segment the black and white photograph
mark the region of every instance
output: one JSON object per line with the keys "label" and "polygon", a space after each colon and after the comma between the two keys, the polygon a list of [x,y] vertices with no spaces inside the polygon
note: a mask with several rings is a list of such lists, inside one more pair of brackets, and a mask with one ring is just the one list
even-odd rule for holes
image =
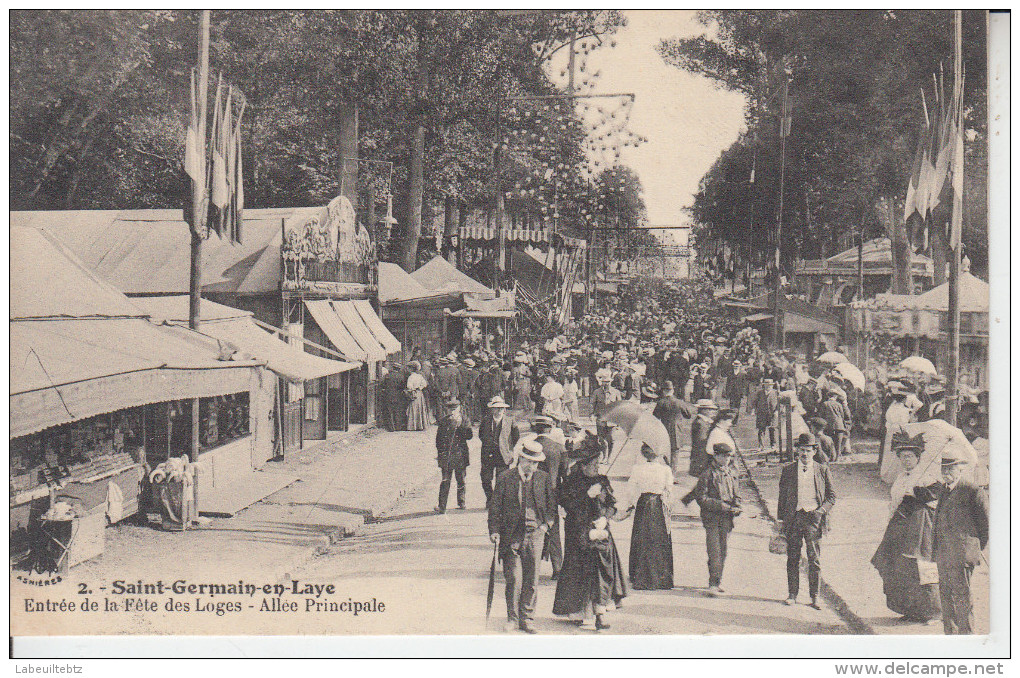
{"label": "black and white photograph", "polygon": [[773,636],[787,655],[824,638],[994,636],[1009,583],[1008,430],[1009,368],[990,359],[1009,327],[990,305],[991,289],[1008,296],[1008,219],[991,220],[989,151],[995,144],[988,10],[103,9],[22,9],[9,11],[10,482],[10,630],[14,658],[22,641],[71,636],[429,636],[527,643],[532,635],[582,643],[622,636]]}

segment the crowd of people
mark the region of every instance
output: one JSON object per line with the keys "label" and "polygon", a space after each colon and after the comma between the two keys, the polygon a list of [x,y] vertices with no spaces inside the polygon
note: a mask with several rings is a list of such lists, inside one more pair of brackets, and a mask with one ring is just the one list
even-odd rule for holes
{"label": "crowd of people", "polygon": [[[481,445],[481,482],[489,512],[489,532],[505,572],[508,625],[532,633],[539,563],[548,558],[557,584],[553,613],[598,629],[610,628],[606,615],[627,595],[627,581],[636,589],[673,588],[673,551],[668,521],[670,496],[683,474],[698,479],[682,502],[697,502],[705,532],[709,574],[707,596],[721,596],[728,537],[742,508],[733,461],[739,447],[729,429],[743,415],[753,418],[759,448],[787,462],[780,479],[777,515],[787,557],[789,605],[797,603],[802,553],[807,560],[810,606],[819,607],[820,547],[836,497],[829,465],[853,457],[849,438],[880,410],[880,475],[892,485],[893,516],[873,562],[883,578],[889,607],[911,621],[928,622],[941,615],[947,633],[965,633],[972,629],[969,578],[976,562],[972,546],[987,543],[987,498],[970,481],[958,502],[952,459],[941,461],[942,478],[930,466],[915,471],[920,442],[898,434],[903,424],[940,415],[938,381],[922,389],[891,379],[881,391],[859,388],[830,365],[794,360],[784,351],[763,351],[756,333],[721,314],[706,290],[661,288],[634,289],[547,337],[528,339],[503,355],[481,349],[418,357],[405,365],[393,364],[382,381],[386,422],[392,430],[421,430],[438,421],[435,443],[442,478],[436,512],[445,512],[454,479],[458,508],[465,508],[469,441],[477,432]],[[668,431],[669,458],[645,444],[620,497],[602,470],[615,451],[611,411],[623,400],[645,405]],[[627,575],[613,539],[611,523],[634,516]],[[946,511],[944,540],[938,540],[940,515]],[[796,454],[783,456],[782,436]],[[939,512],[947,496],[955,508]]]}

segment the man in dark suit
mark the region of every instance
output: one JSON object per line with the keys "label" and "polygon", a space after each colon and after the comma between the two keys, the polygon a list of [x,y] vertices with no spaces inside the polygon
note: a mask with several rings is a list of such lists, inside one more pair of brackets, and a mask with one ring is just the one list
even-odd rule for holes
{"label": "man in dark suit", "polygon": [[509,406],[500,395],[496,395],[487,402],[488,413],[480,423],[478,435],[481,442],[481,480],[486,499],[486,506],[490,504],[495,480],[503,470],[507,469],[513,460],[513,449],[520,437],[519,425],[508,415]]}
{"label": "man in dark suit", "polygon": [[407,400],[405,394],[408,375],[403,369],[399,362],[394,362],[391,366],[383,381],[383,385],[386,407],[386,426],[389,431],[398,431],[406,429],[406,418]]}
{"label": "man in dark suit", "polygon": [[675,477],[679,471],[679,452],[682,437],[680,416],[689,419],[691,415],[685,404],[675,396],[675,389],[672,381],[668,380],[663,383],[661,394],[653,410],[653,414],[665,427],[670,437],[670,454],[669,465]]}
{"label": "man in dark suit", "polygon": [[491,541],[499,546],[500,558],[503,562],[508,620],[507,631],[516,626],[528,633],[535,633],[532,623],[537,597],[536,586],[544,536],[551,526],[557,511],[554,484],[548,474],[536,467],[545,459],[541,443],[529,438],[522,443],[517,466],[506,470],[498,476],[488,516],[488,528]]}
{"label": "man in dark suit", "polygon": [[[538,416],[532,423],[532,429],[537,435],[535,440],[541,444],[545,460],[539,464],[539,469],[550,475],[554,488],[554,497],[558,500],[558,493],[560,484],[568,472],[568,461],[563,433],[558,427],[554,427],[554,422],[550,417]],[[561,537],[559,511],[554,512],[553,522],[547,533],[542,555],[548,556],[552,566],[552,578],[557,580],[563,561],[563,547]]]}
{"label": "man in dark suit", "polygon": [[933,557],[937,566],[945,635],[973,634],[974,621],[970,582],[973,569],[980,561],[982,551],[987,545],[989,533],[989,506],[986,493],[978,486],[963,477],[967,461],[946,455],[942,460],[942,473],[944,484],[935,512],[933,546]]}
{"label": "man in dark suit", "polygon": [[442,473],[442,479],[439,491],[438,507],[434,510],[438,513],[445,513],[452,477],[456,476],[458,509],[466,509],[466,489],[465,478],[466,468],[469,464],[469,455],[467,443],[473,436],[473,431],[469,421],[461,413],[459,399],[450,397],[445,403],[447,414],[439,423],[436,435],[437,461]]}
{"label": "man in dark suit", "polygon": [[707,450],[707,441],[714,417],[718,411],[718,407],[711,399],[701,399],[696,402],[697,412],[691,427],[691,447],[688,474],[700,478],[701,474],[709,467],[709,456]]}
{"label": "man in dark suit", "polygon": [[808,560],[808,578],[811,607],[820,609],[817,599],[820,585],[820,541],[827,528],[827,515],[835,503],[836,497],[828,465],[814,460],[818,444],[810,433],[805,433],[798,436],[797,445],[798,460],[784,467],[780,476],[777,516],[781,522],[787,541],[787,571],[789,598],[785,601],[787,605],[795,605],[800,585],[800,564],[802,544]]}

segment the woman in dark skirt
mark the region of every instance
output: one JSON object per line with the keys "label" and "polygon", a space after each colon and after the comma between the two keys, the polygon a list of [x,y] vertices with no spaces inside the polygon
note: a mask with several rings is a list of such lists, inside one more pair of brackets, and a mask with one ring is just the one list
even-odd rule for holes
{"label": "woman in dark skirt", "polygon": [[921,561],[932,561],[935,508],[937,504],[938,486],[931,476],[917,467],[924,443],[919,439],[894,436],[891,446],[906,468],[893,484],[891,491],[892,501],[896,505],[881,542],[871,561],[883,580],[883,589],[889,609],[902,615],[906,621],[927,623],[940,617],[941,609],[938,585],[934,583],[921,583]]}
{"label": "woman in dark skirt", "polygon": [[636,590],[672,589],[674,569],[672,545],[666,502],[673,483],[672,473],[650,446],[644,444],[641,449],[643,460],[639,460],[632,469],[629,483],[633,503],[622,520],[634,512],[630,552],[628,567],[631,585]]}
{"label": "woman in dark skirt", "polygon": [[565,508],[564,532],[565,538],[564,561],[557,582],[553,613],[560,616],[567,616],[579,626],[594,616],[596,630],[610,628],[603,615],[618,606],[626,594],[626,586],[618,553],[607,520],[616,514],[616,501],[608,477],[599,473],[599,459],[600,449],[597,438],[590,436],[569,452],[572,459],[578,462],[561,485],[559,491],[559,503]]}

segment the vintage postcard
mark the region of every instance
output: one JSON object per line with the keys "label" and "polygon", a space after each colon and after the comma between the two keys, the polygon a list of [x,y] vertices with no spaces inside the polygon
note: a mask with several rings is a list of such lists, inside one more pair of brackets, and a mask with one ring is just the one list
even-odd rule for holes
{"label": "vintage postcard", "polygon": [[990,410],[1009,390],[990,365],[990,281],[1009,275],[990,264],[988,13],[982,10],[559,11],[486,10],[13,10],[10,21],[10,635],[16,640],[39,636],[564,636],[926,636],[995,634],[990,591],[1009,585],[1003,514],[990,509],[1004,487],[989,452]]}

